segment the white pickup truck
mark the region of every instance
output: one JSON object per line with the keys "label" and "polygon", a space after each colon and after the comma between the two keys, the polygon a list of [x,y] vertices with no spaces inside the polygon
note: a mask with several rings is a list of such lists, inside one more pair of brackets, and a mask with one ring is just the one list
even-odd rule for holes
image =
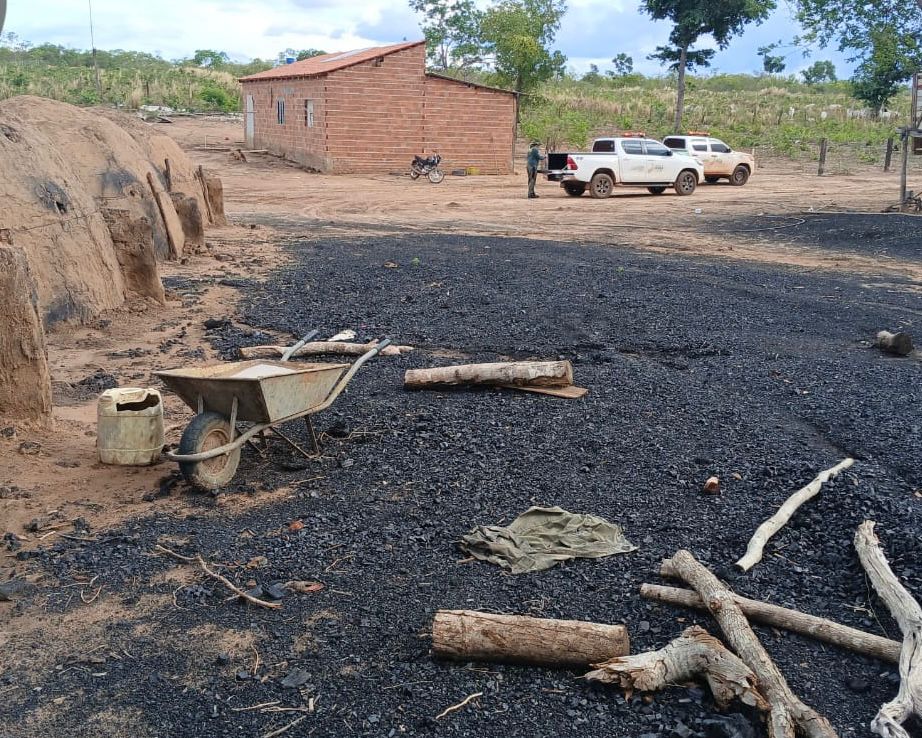
{"label": "white pickup truck", "polygon": [[702,163],[690,155],[670,149],[657,141],[637,136],[623,136],[595,139],[590,153],[549,153],[546,173],[549,180],[559,181],[567,194],[576,197],[580,196],[588,189],[593,198],[606,198],[611,196],[615,185],[646,187],[652,194],[662,194],[669,187],[673,187],[678,195],[691,195],[705,175]]}

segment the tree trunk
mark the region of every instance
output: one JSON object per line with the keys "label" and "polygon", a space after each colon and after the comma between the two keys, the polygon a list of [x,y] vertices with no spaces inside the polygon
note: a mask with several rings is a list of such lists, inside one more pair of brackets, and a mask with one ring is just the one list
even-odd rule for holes
{"label": "tree trunk", "polygon": [[[376,341],[365,344],[328,341],[316,341],[307,343],[295,351],[292,357],[330,355],[360,356],[378,345]],[[286,352],[288,347],[265,345],[266,346],[242,347],[238,350],[243,359],[263,358],[273,358],[280,357]],[[412,347],[404,346],[388,345],[381,351],[380,355],[393,356],[412,351]]]}
{"label": "tree trunk", "polygon": [[865,521],[856,532],[854,544],[860,560],[874,588],[897,622],[904,637],[900,658],[899,668],[901,681],[897,696],[889,702],[883,705],[871,724],[871,731],[885,738],[909,738],[909,734],[902,726],[912,713],[922,718],[922,608],[896,577],[881,549],[879,540],[874,532],[874,521]]}
{"label": "tree trunk", "polygon": [[[900,643],[837,623],[827,619],[734,594],[733,599],[749,620],[780,628],[890,663],[898,663],[900,654]],[[639,594],[646,599],[683,607],[702,610],[708,609],[695,591],[643,583]]]}
{"label": "tree trunk", "polygon": [[627,693],[636,690],[647,692],[657,691],[703,676],[707,682],[718,706],[724,710],[736,697],[745,704],[767,711],[768,704],[759,692],[755,674],[717,639],[699,626],[692,626],[684,631],[681,636],[657,651],[618,657],[597,665],[595,669],[585,675],[586,680],[608,683],[617,682]]}
{"label": "tree trunk", "polygon": [[779,670],[761,644],[734,599],[733,593],[727,588],[688,551],[680,550],[671,560],[671,564],[682,579],[696,590],[712,615],[719,623],[729,645],[752,670],[757,676],[760,689],[770,704],[769,738],[795,738],[795,725],[809,738],[837,738],[837,734],[827,719],[800,701],[793,693]]}
{"label": "tree trunk", "polygon": [[626,626],[567,620],[544,619],[461,610],[439,610],[435,615],[432,631],[433,654],[440,658],[461,661],[484,661],[504,663],[519,663],[570,668],[582,668],[628,654],[631,648]]}
{"label": "tree trunk", "polygon": [[405,388],[410,389],[417,389],[460,384],[485,385],[557,387],[565,387],[573,384],[572,366],[569,361],[555,361],[553,362],[514,362],[475,364],[407,370],[405,374]]}
{"label": "tree trunk", "polygon": [[680,53],[677,70],[678,74],[677,83],[677,92],[674,127],[674,133],[678,134],[682,134],[682,123],[684,111],[685,85],[688,45],[683,45],[680,49]]}
{"label": "tree trunk", "polygon": [[748,544],[745,554],[736,562],[736,566],[746,572],[762,559],[764,546],[790,519],[793,514],[805,503],[818,494],[823,484],[838,475],[838,473],[852,466],[855,460],[846,458],[835,466],[822,472],[807,485],[790,496],[781,506],[776,513],[758,527]]}

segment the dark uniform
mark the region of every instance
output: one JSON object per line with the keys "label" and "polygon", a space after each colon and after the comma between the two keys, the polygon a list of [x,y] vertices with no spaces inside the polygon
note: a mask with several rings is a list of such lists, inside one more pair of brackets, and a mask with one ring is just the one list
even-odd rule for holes
{"label": "dark uniform", "polygon": [[539,142],[532,142],[531,147],[528,153],[527,158],[528,190],[528,198],[537,198],[538,196],[535,192],[535,186],[537,178],[537,173],[540,162],[547,158],[539,153]]}

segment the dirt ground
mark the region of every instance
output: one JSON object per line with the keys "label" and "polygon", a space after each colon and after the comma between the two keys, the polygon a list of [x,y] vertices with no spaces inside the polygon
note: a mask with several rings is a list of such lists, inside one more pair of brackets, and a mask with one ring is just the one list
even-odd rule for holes
{"label": "dirt ground", "polygon": [[[0,450],[5,460],[0,473],[0,525],[28,549],[73,532],[71,521],[82,518],[93,528],[194,503],[195,496],[151,495],[174,471],[168,462],[145,468],[106,467],[96,461],[94,373],[110,374],[122,386],[150,386],[153,370],[213,361],[217,358],[203,336],[203,320],[233,316],[237,290],[220,280],[259,279],[281,263],[285,238],[305,239],[351,234],[438,233],[537,238],[613,245],[629,240],[632,248],[782,264],[887,277],[901,276],[922,283],[919,262],[824,250],[783,238],[805,211],[879,212],[893,202],[899,175],[870,170],[847,176],[818,177],[793,172],[785,161],[762,162],[746,187],[701,186],[692,197],[650,196],[644,190],[622,189],[609,201],[567,197],[555,183],[539,182],[540,200],[526,200],[524,175],[501,177],[447,177],[440,186],[398,175],[362,176],[327,176],[310,173],[268,154],[248,154],[246,163],[233,158],[231,151],[243,147],[241,124],[234,120],[179,118],[172,124],[157,124],[158,130],[174,137],[194,160],[223,177],[230,227],[209,231],[207,254],[161,266],[166,283],[193,286],[170,290],[166,309],[139,301],[103,316],[91,326],[57,328],[47,338],[55,388],[54,422],[49,428],[0,423]],[[165,397],[167,440],[175,443],[191,414],[174,396]],[[240,505],[240,500],[219,498],[217,505]],[[773,235],[772,243],[754,238],[760,231]],[[743,230],[726,224],[735,220],[747,223]]]}

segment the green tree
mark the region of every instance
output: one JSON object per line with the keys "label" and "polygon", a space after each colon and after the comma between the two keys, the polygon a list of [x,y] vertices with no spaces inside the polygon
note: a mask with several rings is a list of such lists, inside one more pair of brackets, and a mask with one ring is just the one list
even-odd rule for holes
{"label": "green tree", "polygon": [[887,103],[899,90],[902,84],[916,70],[909,60],[913,55],[913,48],[901,49],[901,44],[898,34],[884,27],[879,27],[870,34],[871,46],[870,50],[856,70],[852,80],[852,92],[854,97],[866,103],[877,118]]}
{"label": "green tree", "polygon": [[614,76],[623,77],[633,73],[633,58],[629,55],[625,53],[619,53],[611,60],[613,67],[610,76]]}
{"label": "green tree", "polygon": [[785,57],[782,55],[776,55],[771,53],[778,47],[779,43],[773,43],[759,48],[757,54],[762,58],[763,64],[763,71],[767,74],[780,74],[785,70],[786,66]]}
{"label": "green tree", "polygon": [[592,83],[596,83],[601,80],[601,76],[599,72],[599,67],[595,64],[590,64],[590,70],[582,76],[581,81],[586,82]]}
{"label": "green tree", "polygon": [[204,49],[195,51],[191,61],[194,66],[219,70],[224,68],[229,63],[229,57],[226,52],[213,50]]}
{"label": "green tree", "polygon": [[481,37],[487,57],[491,62],[500,83],[510,86],[517,92],[526,92],[532,90],[542,82],[563,74],[566,58],[561,52],[550,50],[566,8],[565,0],[501,0],[485,11],[481,25]]}
{"label": "green tree", "polygon": [[480,25],[484,13],[478,9],[472,0],[410,0],[409,7],[424,17],[421,25],[426,41],[428,62],[431,67],[442,70],[467,68],[477,64],[481,58]]}
{"label": "green tree", "polygon": [[804,82],[808,85],[814,85],[826,82],[835,82],[837,78],[834,65],[831,61],[825,60],[815,62],[811,66],[801,72]]}
{"label": "green tree", "polygon": [[304,50],[298,51],[296,57],[297,61],[301,61],[310,58],[327,54],[328,52],[318,49],[310,48]]}
{"label": "green tree", "polygon": [[702,36],[711,35],[720,49],[727,48],[732,37],[741,33],[746,24],[763,22],[775,7],[775,0],[676,0],[643,0],[641,7],[655,20],[670,20],[673,24],[673,29],[669,37],[671,48],[661,47],[651,57],[670,64],[677,74],[677,91],[674,126],[675,132],[680,133],[684,108],[686,70],[692,64],[701,67],[709,66],[713,50],[690,50]]}

